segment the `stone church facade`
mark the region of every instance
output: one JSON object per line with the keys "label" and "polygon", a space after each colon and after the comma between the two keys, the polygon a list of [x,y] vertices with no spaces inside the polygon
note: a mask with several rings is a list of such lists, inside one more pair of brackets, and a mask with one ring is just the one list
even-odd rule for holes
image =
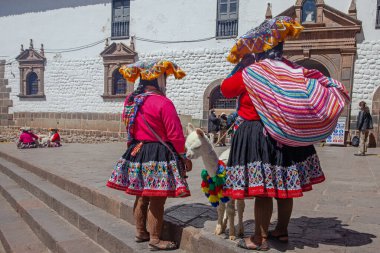
{"label": "stone church facade", "polygon": [[274,0],[270,1],[252,0],[168,0],[141,0],[137,1],[117,0],[74,1],[46,6],[42,0],[33,0],[33,6],[28,9],[9,3],[0,4],[0,26],[7,27],[0,38],[0,91],[1,125],[28,126],[45,128],[56,127],[70,131],[84,131],[114,136],[118,136],[125,130],[120,120],[121,107],[126,94],[133,91],[133,85],[124,81],[117,71],[120,65],[148,59],[165,58],[173,60],[185,70],[188,76],[182,80],[168,79],[168,97],[172,99],[184,122],[193,121],[197,126],[205,127],[209,110],[214,108],[219,112],[229,112],[234,110],[236,101],[222,97],[219,90],[220,83],[233,67],[225,58],[235,39],[267,18],[280,15],[292,16],[302,22],[305,28],[299,39],[286,42],[285,48],[286,57],[308,68],[315,68],[343,83],[351,93],[352,102],[346,109],[343,116],[347,118],[346,131],[353,130],[360,100],[366,101],[371,110],[375,124],[372,137],[380,142],[380,82],[380,56],[379,5],[376,0]]}

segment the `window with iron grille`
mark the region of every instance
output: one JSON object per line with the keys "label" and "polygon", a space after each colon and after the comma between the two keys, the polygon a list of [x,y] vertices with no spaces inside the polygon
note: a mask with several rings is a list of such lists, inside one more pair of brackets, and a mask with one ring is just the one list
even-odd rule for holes
{"label": "window with iron grille", "polygon": [[119,69],[118,69],[114,71],[113,78],[113,90],[112,95],[122,95],[126,94],[127,90],[127,83],[125,79],[123,77],[119,72]]}
{"label": "window with iron grille", "polygon": [[36,73],[34,72],[32,72],[28,74],[27,79],[26,95],[36,95],[38,92],[38,77]]}
{"label": "window with iron grille", "polygon": [[376,16],[376,28],[379,29],[380,29],[380,0],[377,0]]}
{"label": "window with iron grille", "polygon": [[130,0],[113,0],[112,5],[112,24],[111,35],[112,39],[122,38],[126,38],[129,37],[130,12]]}
{"label": "window with iron grille", "polygon": [[210,108],[213,109],[235,109],[237,106],[237,99],[228,99],[224,97],[220,90],[220,86],[217,86],[212,92],[210,96]]}
{"label": "window with iron grille", "polygon": [[238,35],[238,10],[239,0],[218,0],[217,13],[217,21],[216,36],[219,37],[234,37]]}

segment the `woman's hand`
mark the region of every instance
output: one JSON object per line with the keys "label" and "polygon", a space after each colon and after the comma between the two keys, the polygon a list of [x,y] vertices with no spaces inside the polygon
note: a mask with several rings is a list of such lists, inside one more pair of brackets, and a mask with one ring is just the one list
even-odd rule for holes
{"label": "woman's hand", "polygon": [[192,170],[192,161],[189,159],[184,159],[184,163],[186,171],[187,172],[193,171]]}

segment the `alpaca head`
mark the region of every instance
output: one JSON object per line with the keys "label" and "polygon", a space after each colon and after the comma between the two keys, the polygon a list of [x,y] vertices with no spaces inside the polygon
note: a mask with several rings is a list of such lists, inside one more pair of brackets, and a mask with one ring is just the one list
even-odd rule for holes
{"label": "alpaca head", "polygon": [[186,140],[186,144],[187,151],[186,156],[190,159],[195,159],[200,157],[204,152],[205,148],[208,149],[210,148],[211,144],[208,138],[204,132],[199,128],[195,129],[193,125],[189,122],[187,129],[188,135]]}

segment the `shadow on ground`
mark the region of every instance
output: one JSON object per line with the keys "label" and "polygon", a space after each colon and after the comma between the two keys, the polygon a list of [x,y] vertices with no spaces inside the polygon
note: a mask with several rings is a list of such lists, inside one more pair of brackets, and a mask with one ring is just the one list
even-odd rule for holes
{"label": "shadow on ground", "polygon": [[[312,218],[303,216],[301,217],[291,219],[289,226],[289,243],[287,244],[280,243],[272,240],[270,242],[271,247],[279,251],[284,252],[288,250],[301,249],[305,247],[315,248],[319,248],[319,245],[330,245],[346,247],[356,247],[371,244],[375,235],[361,232],[349,229],[347,224],[343,224],[337,217],[320,217]],[[245,221],[245,226],[246,236],[252,235],[255,224],[253,220]],[[274,225],[272,224],[270,229],[274,229]]]}
{"label": "shadow on ground", "polygon": [[216,208],[204,204],[196,203],[192,203],[190,204],[185,204],[173,206],[165,210],[165,218],[164,227],[162,231],[162,236],[164,240],[173,240],[180,244],[182,236],[183,228],[191,226],[197,228],[204,228],[206,221],[213,221],[217,220],[217,212]]}
{"label": "shadow on ground", "polygon": [[168,208],[165,212],[165,220],[170,220],[168,221],[175,222],[183,226],[192,226],[196,228],[203,228],[206,221],[213,221],[217,220],[217,209],[211,206],[203,204],[197,203],[187,204],[179,205]]}
{"label": "shadow on ground", "polygon": [[[306,247],[317,248],[322,244],[346,247],[356,247],[371,244],[375,235],[361,232],[349,229],[349,225],[344,224],[336,217],[307,217],[304,216],[296,218],[292,218],[289,225],[289,243],[285,244],[270,240],[271,247],[283,253],[288,250],[303,249]],[[166,210],[165,215],[166,225],[170,227],[174,224],[178,225],[182,228],[190,226],[197,228],[204,228],[206,221],[213,221],[217,220],[217,209],[205,204],[193,203],[195,204],[186,204],[174,206]],[[245,222],[245,236],[249,236],[253,234],[255,222],[252,219]],[[275,224],[271,224],[270,229],[274,229]]]}

